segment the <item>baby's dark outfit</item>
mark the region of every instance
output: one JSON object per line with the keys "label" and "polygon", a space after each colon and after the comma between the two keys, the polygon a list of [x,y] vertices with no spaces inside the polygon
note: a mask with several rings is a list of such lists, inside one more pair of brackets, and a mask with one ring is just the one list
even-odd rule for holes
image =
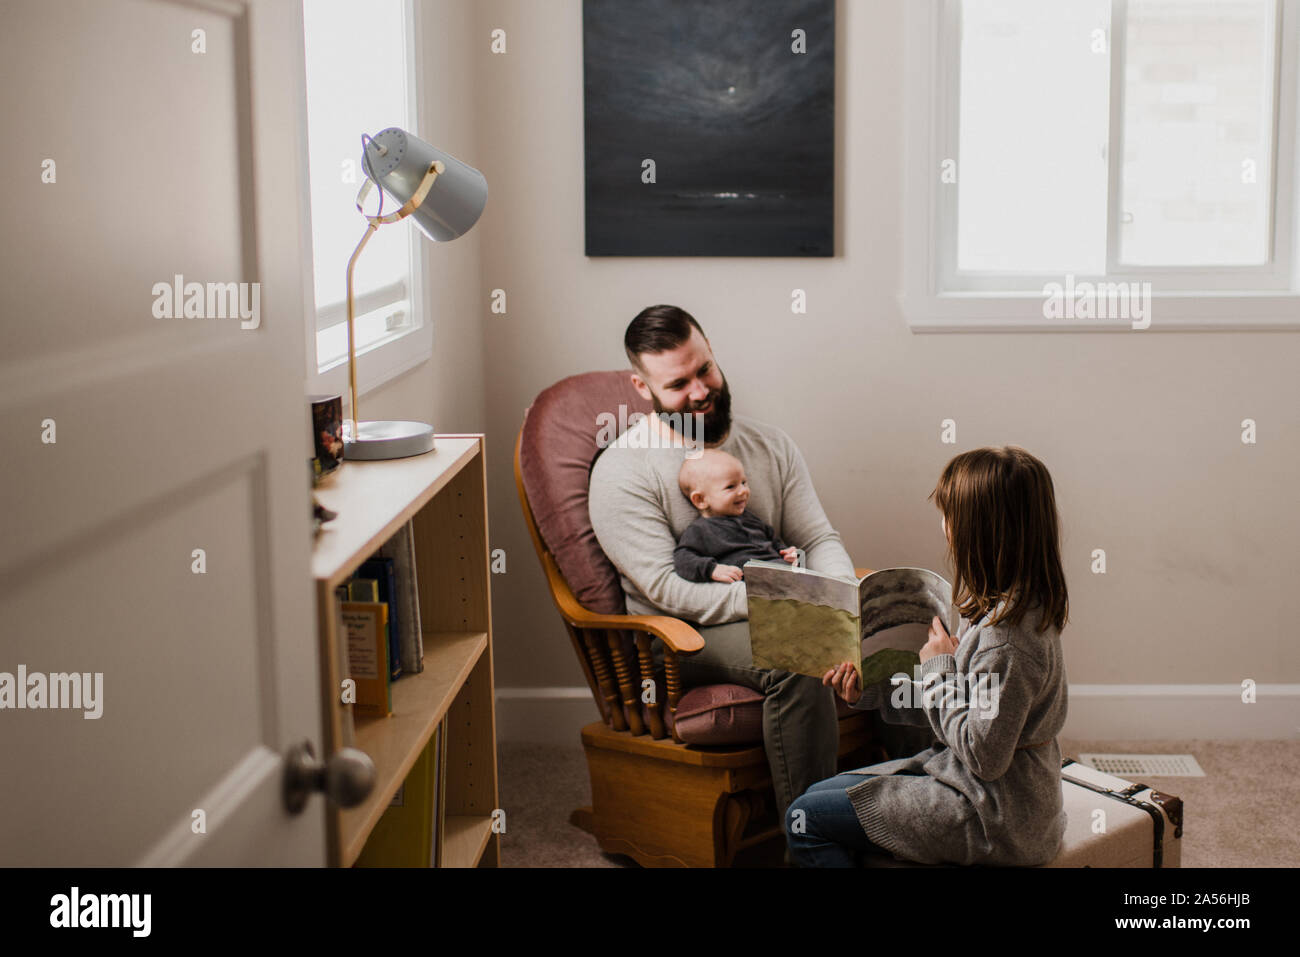
{"label": "baby's dark outfit", "polygon": [[741,566],[748,560],[783,561],[779,551],[788,547],[777,538],[773,528],[747,510],[738,515],[699,517],[687,527],[674,552],[674,563],[677,574],[683,578],[696,582],[709,582],[718,564]]}

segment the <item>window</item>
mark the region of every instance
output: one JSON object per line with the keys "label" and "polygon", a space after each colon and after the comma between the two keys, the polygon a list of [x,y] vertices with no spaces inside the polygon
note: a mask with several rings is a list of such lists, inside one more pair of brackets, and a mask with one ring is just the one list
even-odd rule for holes
{"label": "window", "polygon": [[[361,136],[395,125],[418,136],[414,10],[409,0],[372,0],[362,7],[349,0],[305,0],[303,7],[310,197],[316,313],[309,337],[315,358],[309,369],[319,375],[318,387],[342,392],[347,363],[346,268],[367,226],[354,203],[363,180]],[[360,392],[430,357],[431,334],[422,303],[422,255],[411,223],[402,222],[380,227],[358,259],[353,279]],[[369,214],[376,212],[377,192],[372,190],[365,207]],[[396,209],[390,197],[385,197],[385,213]]]}
{"label": "window", "polygon": [[1102,310],[1063,317],[1050,311],[1045,300],[1061,289],[1130,290],[1148,297],[1150,326],[1238,328],[1300,326],[1296,231],[1297,1],[1275,0],[928,0],[910,6],[906,70],[909,84],[908,228],[904,310],[913,328],[1024,327],[1065,328],[1147,328]]}

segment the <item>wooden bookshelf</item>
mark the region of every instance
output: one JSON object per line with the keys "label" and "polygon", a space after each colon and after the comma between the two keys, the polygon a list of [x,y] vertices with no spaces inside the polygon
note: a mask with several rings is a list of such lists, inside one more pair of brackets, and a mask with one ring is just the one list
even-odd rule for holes
{"label": "wooden bookshelf", "polygon": [[[348,745],[368,753],[377,768],[376,784],[367,801],[349,810],[327,805],[327,839],[331,866],[352,866],[394,794],[439,726],[443,728],[444,759],[440,768],[442,798],[435,823],[438,867],[498,866],[500,845],[490,826],[498,801],[490,604],[490,576],[483,435],[436,435],[436,449],[424,455],[383,462],[347,462],[315,490],[319,502],[340,515],[323,527],[313,549],[312,571],[316,586],[321,648],[321,682],[328,755]],[[413,525],[424,654],[424,672],[402,675],[392,686],[393,715],[386,718],[357,718],[352,742],[344,740],[343,706],[339,703],[338,632],[334,611],[334,589],[409,520]]]}

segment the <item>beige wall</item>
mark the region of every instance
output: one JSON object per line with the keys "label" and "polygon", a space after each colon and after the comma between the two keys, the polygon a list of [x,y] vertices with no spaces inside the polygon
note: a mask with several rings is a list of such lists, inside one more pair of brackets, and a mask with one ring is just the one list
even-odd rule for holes
{"label": "beige wall", "polygon": [[[733,390],[735,411],[780,425],[800,443],[825,508],[857,564],[942,566],[940,517],[926,499],[944,463],[958,451],[989,444],[1022,444],[1045,461],[1056,481],[1073,622],[1066,632],[1067,667],[1072,684],[1219,684],[1300,682],[1293,593],[1300,566],[1300,375],[1300,338],[1293,333],[911,334],[895,302],[901,278],[903,80],[901,1],[838,3],[836,257],[832,259],[589,259],[584,256],[581,0],[484,0],[478,3],[454,62],[472,65],[477,129],[470,159],[490,180],[491,200],[473,240],[482,245],[478,296],[458,287],[453,326],[437,325],[438,373],[414,373],[410,396],[434,385],[439,430],[477,430],[474,402],[485,393],[492,546],[507,549],[508,572],[493,578],[498,688],[583,685],[565,630],[553,610],[520,513],[511,470],[513,443],[524,408],[542,388],[575,372],[626,367],[620,339],[631,316],[648,303],[675,302],[700,319]],[[508,315],[490,315],[486,292],[499,286],[508,294]],[[488,36],[497,27],[507,30],[508,53],[491,55]],[[808,315],[790,315],[793,288],[808,290]],[[957,420],[957,446],[940,444],[940,421]],[[1258,421],[1258,445],[1240,443],[1240,421]],[[1107,575],[1088,570],[1093,548],[1106,549]],[[472,360],[447,359],[452,342]]]}

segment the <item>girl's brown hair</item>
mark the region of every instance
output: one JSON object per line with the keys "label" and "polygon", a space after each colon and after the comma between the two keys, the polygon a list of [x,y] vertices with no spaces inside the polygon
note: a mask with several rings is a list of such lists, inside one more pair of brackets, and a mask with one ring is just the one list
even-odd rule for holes
{"label": "girl's brown hair", "polygon": [[1061,630],[1068,619],[1068,595],[1059,553],[1059,523],[1051,477],[1043,463],[1022,448],[1007,446],[1000,448],[982,448],[959,454],[948,463],[930,496],[944,515],[950,540],[949,555],[954,567],[953,601],[964,618],[973,621],[996,608],[1003,599],[1007,605],[989,624],[1019,625],[1030,608],[1040,603],[1043,610],[1038,632],[1045,631],[1050,624]]}

